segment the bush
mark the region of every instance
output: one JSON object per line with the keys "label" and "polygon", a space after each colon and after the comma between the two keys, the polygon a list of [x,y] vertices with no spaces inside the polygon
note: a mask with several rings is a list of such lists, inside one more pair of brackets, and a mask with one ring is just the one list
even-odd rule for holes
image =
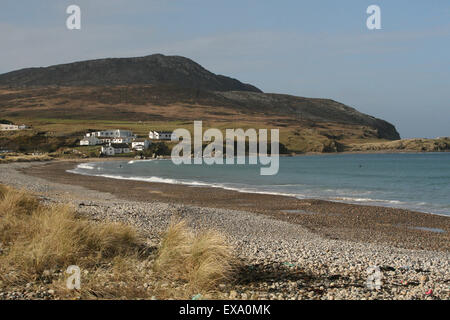
{"label": "bush", "polygon": [[153,144],[152,144],[148,150],[149,152],[147,153],[153,154],[153,153],[158,156],[167,156],[171,154],[171,152],[168,146],[163,142],[158,142]]}

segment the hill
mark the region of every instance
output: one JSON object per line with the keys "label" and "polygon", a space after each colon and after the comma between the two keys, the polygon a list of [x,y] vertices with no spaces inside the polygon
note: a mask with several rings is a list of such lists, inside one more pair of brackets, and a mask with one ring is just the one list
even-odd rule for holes
{"label": "hill", "polygon": [[140,58],[106,59],[87,61],[41,68],[24,69],[0,75],[0,118],[30,124],[40,131],[52,130],[55,134],[79,134],[83,129],[119,127],[145,132],[150,127],[156,129],[172,129],[190,124],[195,120],[204,120],[205,126],[221,128],[279,128],[281,141],[289,150],[297,152],[328,152],[345,151],[349,145],[401,139],[393,124],[360,112],[353,108],[329,99],[299,97],[290,95],[265,93],[253,86],[227,77],[213,74],[191,60],[176,56],[152,55]]}
{"label": "hill", "polygon": [[213,74],[188,58],[177,56],[166,56],[159,54],[149,55],[149,56],[133,58],[115,58],[92,60],[52,66],[41,68],[28,68],[0,75],[0,86],[18,87],[67,86],[100,86],[148,84],[170,84],[182,87],[219,91],[232,91],[230,90],[261,92],[258,88],[225,76]]}

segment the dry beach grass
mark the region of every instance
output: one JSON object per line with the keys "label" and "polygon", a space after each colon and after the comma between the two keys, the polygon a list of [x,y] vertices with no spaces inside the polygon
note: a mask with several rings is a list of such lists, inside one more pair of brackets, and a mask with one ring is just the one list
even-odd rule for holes
{"label": "dry beach grass", "polygon": [[173,278],[186,281],[193,290],[212,289],[219,283],[227,281],[233,268],[233,260],[232,249],[226,242],[225,238],[219,233],[214,231],[208,230],[204,232],[193,233],[187,226],[185,221],[179,221],[171,224],[163,237],[162,243],[159,249],[157,258],[155,262],[155,270],[160,273]]}
{"label": "dry beach grass", "polygon": [[[200,234],[194,234],[183,221],[171,224],[163,237],[161,246],[157,249],[147,246],[143,237],[139,235],[136,229],[126,224],[113,222],[95,222],[77,216],[73,209],[66,205],[44,205],[26,191],[21,191],[0,185],[0,240],[2,244],[0,254],[0,288],[28,287],[49,284],[51,288],[35,298],[45,298],[49,294],[54,298],[104,298],[108,299],[123,298],[129,299],[144,298],[187,298],[198,292],[209,292],[220,282],[226,281],[232,269],[232,251],[221,234],[210,230]],[[78,265],[83,271],[82,289],[75,291],[68,290],[65,285],[67,276],[63,271],[70,265]]]}

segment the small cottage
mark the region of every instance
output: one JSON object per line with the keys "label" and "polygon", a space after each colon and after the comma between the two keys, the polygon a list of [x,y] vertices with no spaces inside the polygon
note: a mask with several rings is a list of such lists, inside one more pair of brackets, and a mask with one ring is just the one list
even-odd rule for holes
{"label": "small cottage", "polygon": [[171,140],[174,135],[173,132],[165,131],[150,131],[149,136],[150,139],[155,140]]}
{"label": "small cottage", "polygon": [[147,150],[150,146],[151,142],[148,140],[137,140],[133,142],[132,143],[132,149],[138,151],[142,151]]}
{"label": "small cottage", "polygon": [[108,156],[113,156],[119,154],[121,154],[130,153],[131,151],[128,145],[126,144],[110,144],[106,146],[103,146],[101,149],[101,153]]}

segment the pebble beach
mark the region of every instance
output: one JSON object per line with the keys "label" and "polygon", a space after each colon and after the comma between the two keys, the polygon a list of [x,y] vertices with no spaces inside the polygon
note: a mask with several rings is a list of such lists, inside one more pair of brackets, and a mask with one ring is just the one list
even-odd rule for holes
{"label": "pebble beach", "polygon": [[[449,241],[450,217],[436,216],[396,209],[392,211],[374,208],[360,208],[357,218],[353,212],[359,207],[313,200],[300,202],[296,199],[263,197],[239,194],[249,201],[229,201],[238,196],[219,190],[212,190],[202,199],[190,195],[206,192],[198,188],[132,182],[127,182],[104,178],[80,176],[66,173],[66,169],[75,167],[76,163],[68,162],[60,164],[48,163],[13,163],[0,165],[0,183],[28,190],[36,194],[47,203],[70,203],[79,214],[95,220],[121,221],[135,226],[147,237],[149,242],[158,243],[161,233],[174,217],[186,219],[191,227],[197,230],[212,228],[222,232],[234,247],[236,255],[243,264],[233,284],[219,285],[217,297],[223,299],[311,299],[324,300],[347,299],[450,299],[450,260]],[[367,287],[369,267],[377,267],[382,275],[380,288],[375,290]],[[21,299],[24,293],[0,292],[0,299]],[[439,227],[443,232],[413,229],[415,225],[430,228]],[[207,203],[207,197],[217,200]],[[365,229],[367,222],[374,226]]]}

